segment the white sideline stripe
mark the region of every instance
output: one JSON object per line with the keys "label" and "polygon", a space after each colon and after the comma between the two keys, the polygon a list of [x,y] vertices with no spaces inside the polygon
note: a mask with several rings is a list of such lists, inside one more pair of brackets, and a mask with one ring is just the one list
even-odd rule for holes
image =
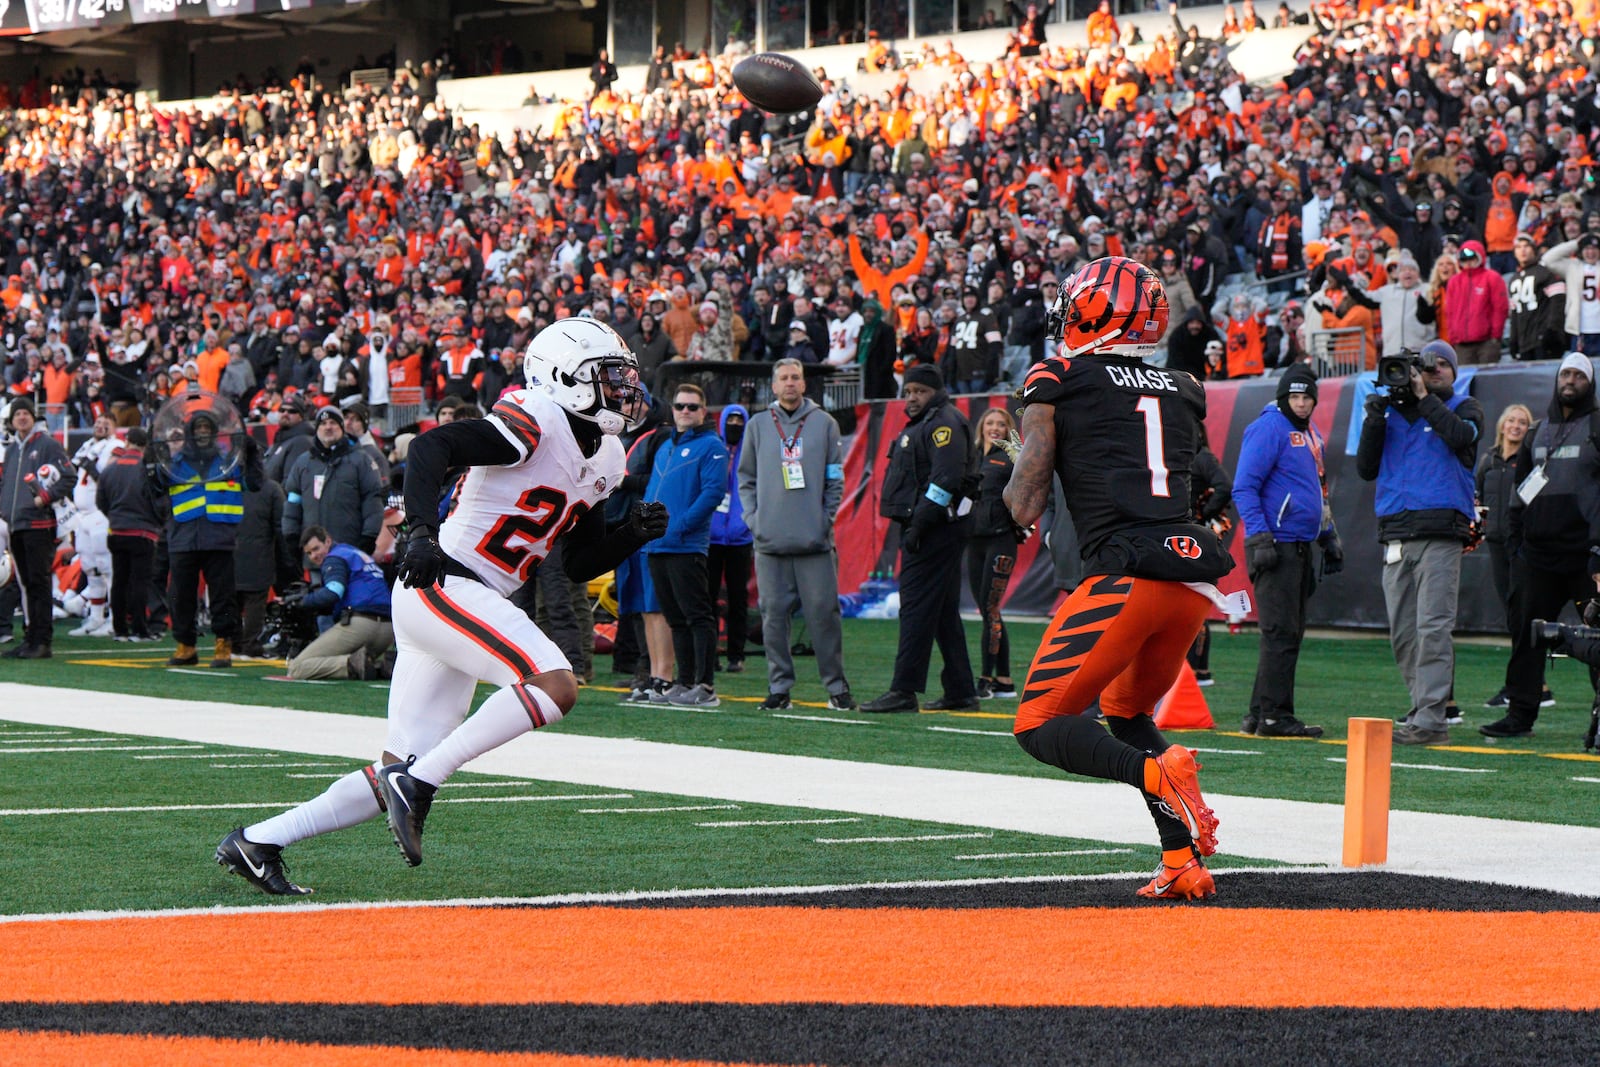
{"label": "white sideline stripe", "polygon": [[969,729],[941,726],[930,726],[925,729],[934,732],[1008,738],[1015,737],[1012,733],[1005,731]]}
{"label": "white sideline stripe", "polygon": [[1197,753],[1225,755],[1254,756],[1261,756],[1265,754],[1263,750],[1245,750],[1226,748],[1197,747],[1191,746],[1191,750]]}
{"label": "white sideline stripe", "polygon": [[[630,890],[602,893],[578,893],[531,897],[450,898],[434,900],[360,901],[310,903],[302,897],[293,903],[224,906],[201,908],[103,910],[0,915],[0,924],[76,921],[84,922],[131,919],[245,915],[272,913],[278,915],[333,911],[426,909],[477,907],[542,907],[615,904],[668,900],[762,897],[776,895],[809,896],[866,890],[929,889],[1149,879],[1148,870],[1071,875],[1042,875],[788,886],[779,885],[726,888],[715,887],[659,890]],[[1264,868],[1209,868],[1217,879],[1236,873],[1261,875],[1316,874],[1336,877],[1373,868],[1348,869],[1318,866]]]}
{"label": "white sideline stripe", "polygon": [[[130,758],[137,760],[177,760],[252,757],[272,754],[263,754],[252,752],[225,752],[221,753],[209,752],[200,753],[135,756]],[[284,766],[279,764],[274,766]]]}
{"label": "white sideline stripe", "polygon": [[1135,849],[1121,848],[1087,849],[1023,852],[1008,852],[983,854],[956,855],[951,858],[960,861],[971,861],[1022,858],[1125,854],[1134,853]]}
{"label": "white sideline stripe", "polygon": [[983,838],[992,838],[993,833],[977,832],[955,833],[897,836],[877,836],[846,838],[815,838],[814,841],[819,844],[883,843],[900,843]]}
{"label": "white sideline stripe", "polygon": [[835,717],[774,713],[770,716],[774,718],[804,721],[842,724],[854,726],[871,726],[876,724],[868,721],[845,719]]}
{"label": "white sideline stripe", "polygon": [[[596,790],[641,793],[895,819],[1152,849],[1149,812],[1138,792],[1120,784],[1023,773],[983,773],[542,731],[530,733],[467,764],[467,771]],[[382,749],[388,726],[382,718],[232,702],[182,700],[101,692],[91,702],[81,690],[0,681],[0,717],[13,723],[192,741],[223,750],[251,747],[280,752],[287,737],[303,757],[366,760]],[[1592,859],[1600,853],[1600,827],[1401,810],[1390,813],[1389,870],[1600,897]],[[1343,838],[1343,804],[1207,793],[1223,822],[1222,847],[1227,855],[1295,866],[1339,870]]]}
{"label": "white sideline stripe", "polygon": [[[71,738],[59,737],[48,744],[85,744],[105,742],[123,742],[133,740],[133,738],[119,737],[105,737]],[[32,739],[28,740],[0,740],[0,744],[9,745],[22,745],[47,743]],[[33,735],[9,735],[13,737],[30,737]],[[70,731],[53,731],[54,734],[63,734]]]}
{"label": "white sideline stripe", "polygon": [[135,745],[113,746],[55,747],[44,747],[9,749],[0,750],[0,756],[8,755],[116,751],[145,751],[165,749],[198,749],[206,746],[198,744],[187,744],[185,745]]}
{"label": "white sideline stripe", "polygon": [[860,822],[860,818],[850,817],[834,818],[801,819],[781,820],[754,820],[699,822],[694,825],[703,828],[734,828],[803,825],[843,824]]}
{"label": "white sideline stripe", "polygon": [[226,677],[231,678],[249,678],[253,676],[240,674],[227,670],[196,669],[180,667],[168,667],[164,669],[170,673],[179,673],[210,678]]}
{"label": "white sideline stripe", "polygon": [[337,780],[346,777],[347,773],[290,773],[284,776],[289,779],[314,780]]}
{"label": "white sideline stripe", "polygon": [[[617,813],[659,813],[693,811],[726,810],[737,810],[740,806],[736,804],[720,804],[716,805],[694,805],[651,807],[578,809],[584,814]],[[486,800],[504,798],[477,798]]]}
{"label": "white sideline stripe", "polygon": [[[258,809],[288,809],[294,807],[299,801],[264,802],[103,807],[26,809],[0,809],[0,816],[80,815],[95,814]],[[435,803],[499,803],[627,798],[628,794],[578,794],[574,795],[543,795],[436,798]],[[286,775],[291,778],[338,778],[344,775]],[[704,809],[601,809],[606,810],[702,810]]]}
{"label": "white sideline stripe", "polygon": [[[1490,774],[1497,773],[1495,769],[1479,768],[1471,768],[1442,765],[1420,764],[1392,762],[1391,766],[1395,768],[1414,769],[1445,772],[1464,773]],[[1348,759],[1339,757],[1327,757],[1327,762],[1340,763],[1346,763]]]}
{"label": "white sideline stripe", "polygon": [[1575,777],[1570,778],[1571,781],[1585,783],[1600,783],[1600,778],[1592,777],[1575,776]]}
{"label": "white sideline stripe", "polygon": [[9,737],[34,737],[57,736],[70,733],[70,730],[60,729],[29,731],[16,731],[0,725],[0,732]]}

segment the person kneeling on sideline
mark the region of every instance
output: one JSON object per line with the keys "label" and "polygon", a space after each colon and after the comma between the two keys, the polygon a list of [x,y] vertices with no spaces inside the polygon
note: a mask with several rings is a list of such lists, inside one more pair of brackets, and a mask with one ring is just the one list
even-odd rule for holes
{"label": "person kneeling on sideline", "polygon": [[383,666],[386,653],[394,644],[390,592],[380,568],[367,553],[349,545],[334,542],[322,526],[307,527],[300,537],[300,548],[311,564],[319,569],[322,584],[292,605],[299,611],[334,617],[334,623],[288,663],[289,677],[298,680],[350,678],[367,679],[390,676]]}

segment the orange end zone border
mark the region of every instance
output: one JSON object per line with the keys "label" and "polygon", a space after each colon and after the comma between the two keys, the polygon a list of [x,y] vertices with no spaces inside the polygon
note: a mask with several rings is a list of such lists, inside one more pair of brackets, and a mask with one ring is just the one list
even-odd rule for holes
{"label": "orange end zone border", "polygon": [[242,1063],[293,1063],[300,1067],[391,1067],[398,1057],[414,1060],[424,1054],[430,1067],[728,1067],[704,1061],[659,1060],[543,1053],[496,1053],[434,1049],[419,1053],[417,1049],[380,1046],[331,1046],[269,1040],[248,1040],[190,1037],[66,1034],[54,1032],[30,1033],[0,1030],[0,1063],[25,1063],[33,1067],[81,1067],[85,1064],[115,1063],[123,1067],[237,1067]]}
{"label": "orange end zone border", "polygon": [[[1327,911],[1156,906],[1146,909],[821,909],[786,907],[693,909],[565,908],[316,911],[0,924],[0,984],[6,1000],[45,1002],[253,1001],[314,1003],[631,1004],[674,1002],[1146,1007],[1165,1006],[1597,1009],[1600,995],[1593,977],[1592,947],[1600,940],[1600,913],[1528,912]],[[249,948],[275,945],[267,961]],[[1174,980],[1151,980],[1153,963]]]}

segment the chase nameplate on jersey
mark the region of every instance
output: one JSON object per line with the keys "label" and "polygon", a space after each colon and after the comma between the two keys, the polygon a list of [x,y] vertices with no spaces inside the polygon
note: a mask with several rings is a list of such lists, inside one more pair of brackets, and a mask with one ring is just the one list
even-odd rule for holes
{"label": "chase nameplate on jersey", "polygon": [[1108,365],[1103,368],[1114,384],[1122,388],[1145,390],[1158,390],[1176,392],[1178,387],[1176,381],[1171,373],[1161,369],[1129,366]]}

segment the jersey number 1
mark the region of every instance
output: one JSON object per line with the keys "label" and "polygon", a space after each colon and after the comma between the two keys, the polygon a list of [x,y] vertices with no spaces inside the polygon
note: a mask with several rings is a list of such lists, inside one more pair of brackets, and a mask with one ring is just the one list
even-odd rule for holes
{"label": "jersey number 1", "polygon": [[1147,465],[1151,475],[1151,495],[1157,498],[1170,498],[1170,491],[1168,483],[1169,471],[1165,464],[1164,438],[1159,399],[1153,396],[1144,396],[1136,405],[1136,409],[1144,416]]}

